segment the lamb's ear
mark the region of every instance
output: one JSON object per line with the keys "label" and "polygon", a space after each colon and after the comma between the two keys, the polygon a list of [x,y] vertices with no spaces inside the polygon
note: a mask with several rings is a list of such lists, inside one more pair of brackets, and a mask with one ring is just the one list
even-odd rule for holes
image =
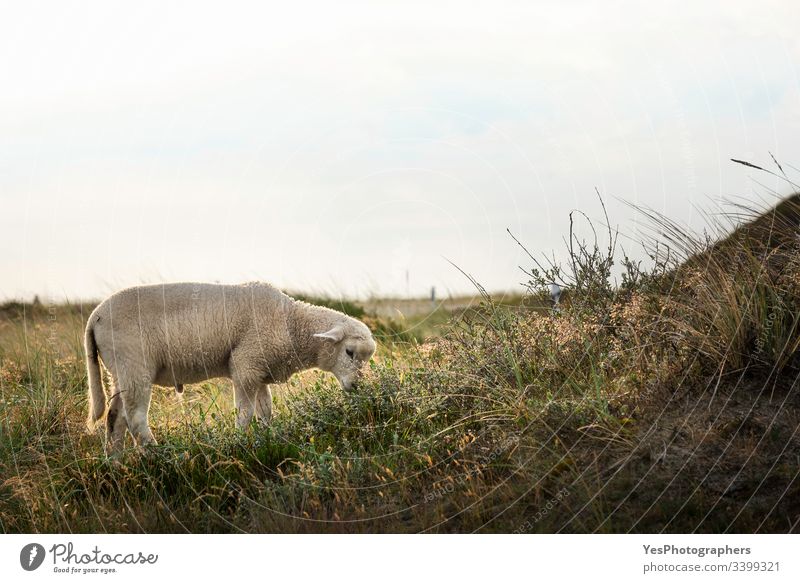
{"label": "lamb's ear", "polygon": [[336,326],[326,332],[313,334],[314,337],[326,339],[338,342],[342,340],[344,336],[344,332],[341,326]]}

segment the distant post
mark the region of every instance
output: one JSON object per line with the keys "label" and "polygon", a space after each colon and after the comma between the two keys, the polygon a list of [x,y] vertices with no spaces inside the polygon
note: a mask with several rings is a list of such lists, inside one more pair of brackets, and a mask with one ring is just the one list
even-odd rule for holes
{"label": "distant post", "polygon": [[562,291],[561,287],[557,284],[555,282],[551,282],[549,288],[550,286],[550,291],[551,299],[553,303],[553,309],[556,313],[560,311],[559,304]]}

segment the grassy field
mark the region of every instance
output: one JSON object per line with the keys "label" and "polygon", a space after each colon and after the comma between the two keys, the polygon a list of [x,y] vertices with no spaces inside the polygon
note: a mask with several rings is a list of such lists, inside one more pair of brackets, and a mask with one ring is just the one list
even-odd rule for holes
{"label": "grassy field", "polygon": [[[367,321],[382,343],[358,394],[344,394],[330,375],[310,371],[275,389],[276,415],[270,427],[235,430],[231,388],[225,380],[189,386],[182,398],[169,389],[155,391],[150,421],[160,445],[140,451],[132,447],[118,460],[104,456],[101,435],[85,433],[86,391],[81,332],[92,305],[5,304],[0,311],[0,532],[797,532],[800,516],[800,398],[797,387],[800,310],[800,202],[795,198],[722,241],[693,237],[663,217],[651,216],[663,234],[659,248],[652,247],[653,267],[646,270],[618,253],[611,232],[607,243],[571,241],[571,259],[562,267],[532,263],[526,295],[500,302],[486,295],[433,308],[425,301],[391,307],[389,300],[362,304],[326,301]],[[545,285],[555,279],[569,286],[560,310],[550,310]]]}

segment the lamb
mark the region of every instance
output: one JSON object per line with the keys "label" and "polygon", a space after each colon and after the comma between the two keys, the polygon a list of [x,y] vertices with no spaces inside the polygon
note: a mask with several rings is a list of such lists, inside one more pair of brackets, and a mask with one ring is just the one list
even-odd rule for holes
{"label": "lamb", "polygon": [[[368,327],[358,320],[337,311],[295,300],[267,283],[254,282],[240,285],[185,283],[136,286],[115,293],[102,302],[89,317],[85,333],[86,362],[89,385],[89,413],[87,425],[91,431],[105,412],[107,443],[112,453],[123,447],[126,429],[140,446],[156,442],[147,422],[152,385],[174,386],[181,392],[184,385],[216,377],[227,377],[233,380],[237,427],[247,428],[254,415],[267,424],[272,414],[270,383],[284,382],[294,373],[315,367],[333,373],[346,391],[354,390],[377,346]],[[108,404],[101,378],[100,359],[111,374],[114,386]]]}

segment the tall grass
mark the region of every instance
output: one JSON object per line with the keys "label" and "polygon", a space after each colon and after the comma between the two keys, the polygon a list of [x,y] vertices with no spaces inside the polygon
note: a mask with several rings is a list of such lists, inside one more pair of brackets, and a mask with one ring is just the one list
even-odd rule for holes
{"label": "tall grass", "polygon": [[[528,284],[530,300],[511,307],[496,302],[487,294],[437,329],[439,336],[428,340],[404,334],[399,325],[364,313],[361,317],[388,331],[361,391],[346,395],[328,375],[312,372],[297,376],[276,391],[276,415],[271,426],[235,430],[230,386],[222,381],[188,387],[182,401],[171,391],[156,391],[151,420],[160,444],[144,451],[131,448],[115,461],[104,457],[101,436],[84,434],[85,382],[80,345],[81,313],[65,308],[50,322],[48,312],[7,311],[0,331],[0,531],[142,532],[491,531],[526,532],[792,530],[798,515],[797,415],[788,404],[796,403],[800,254],[796,235],[798,198],[761,218],[726,237],[697,237],[653,212],[649,216],[660,235],[648,269],[619,252],[612,230],[582,242],[570,228],[568,261],[561,266],[533,259]],[[559,310],[530,309],[547,303],[547,285],[553,280],[568,288]]]}

